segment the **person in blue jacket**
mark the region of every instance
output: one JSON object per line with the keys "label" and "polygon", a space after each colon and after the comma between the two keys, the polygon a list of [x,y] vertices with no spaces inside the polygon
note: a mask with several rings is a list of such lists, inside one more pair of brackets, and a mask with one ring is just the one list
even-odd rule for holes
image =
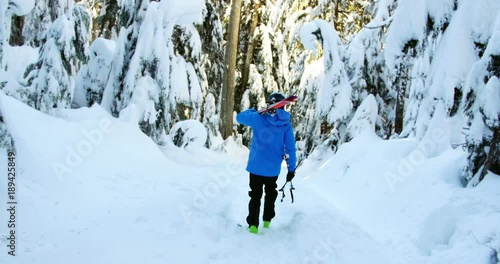
{"label": "person in blue jacket", "polygon": [[[250,179],[249,183],[250,189],[249,193],[250,199],[248,207],[249,212],[246,219],[249,226],[249,231],[253,233],[258,233],[259,219],[261,200],[264,187],[265,193],[263,217],[264,228],[269,228],[271,220],[275,217],[275,202],[278,194],[277,187],[277,180],[280,173],[282,161],[285,155],[288,168],[288,172],[286,177],[287,182],[292,180],[295,175],[296,161],[296,151],[294,134],[290,118],[290,114],[283,107],[271,112],[260,114],[254,109],[248,109],[238,114],[236,118],[237,122],[243,125],[250,126],[253,132],[248,161],[246,169],[250,174]],[[268,103],[271,104],[282,100],[286,97],[280,93],[272,93],[269,98]]]}

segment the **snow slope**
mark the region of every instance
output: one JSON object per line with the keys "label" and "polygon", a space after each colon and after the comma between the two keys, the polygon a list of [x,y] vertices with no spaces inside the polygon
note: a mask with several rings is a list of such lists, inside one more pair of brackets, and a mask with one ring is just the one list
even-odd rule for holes
{"label": "snow slope", "polygon": [[[461,188],[458,169],[465,155],[459,150],[443,148],[440,154],[432,157],[427,150],[419,160],[415,158],[424,145],[412,140],[383,141],[370,133],[364,133],[340,148],[337,154],[325,153],[315,160],[308,160],[298,171],[295,182],[295,203],[291,204],[288,192],[283,203],[277,202],[277,216],[268,230],[261,230],[261,235],[252,235],[236,225],[244,223],[247,209],[248,173],[244,171],[248,150],[230,142],[225,145],[227,154],[196,147],[181,149],[171,145],[159,148],[132,123],[112,117],[97,105],[91,108],[61,111],[58,117],[47,116],[0,92],[0,109],[16,142],[17,184],[17,257],[7,255],[7,217],[2,214],[0,218],[0,263],[487,263],[492,250],[481,243],[499,247],[500,232],[496,224],[500,219],[499,206],[495,204],[500,195],[500,178],[490,174],[476,189]],[[0,197],[6,197],[6,151],[2,150],[0,156]],[[398,166],[410,156],[413,163],[411,173],[401,175]],[[3,201],[0,210],[5,211],[7,206]],[[282,175],[277,185],[285,183]]]}

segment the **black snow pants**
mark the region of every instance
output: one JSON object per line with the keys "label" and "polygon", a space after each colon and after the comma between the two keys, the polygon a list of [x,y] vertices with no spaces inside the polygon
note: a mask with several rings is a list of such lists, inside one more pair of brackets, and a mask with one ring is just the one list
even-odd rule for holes
{"label": "black snow pants", "polygon": [[263,217],[263,221],[270,221],[275,215],[275,202],[278,194],[277,187],[277,182],[278,176],[273,177],[269,177],[261,176],[250,173],[250,178],[249,185],[251,190],[249,191],[250,201],[248,206],[249,212],[246,220],[249,226],[254,225],[259,227],[259,217],[262,194],[263,194],[263,186],[265,191],[264,208]]}

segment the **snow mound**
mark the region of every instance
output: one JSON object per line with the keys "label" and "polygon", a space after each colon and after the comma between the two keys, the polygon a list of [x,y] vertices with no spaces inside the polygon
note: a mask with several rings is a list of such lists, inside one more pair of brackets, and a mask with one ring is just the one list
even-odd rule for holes
{"label": "snow mound", "polygon": [[179,147],[184,148],[188,146],[197,147],[202,147],[205,145],[207,138],[207,131],[203,124],[198,121],[194,120],[185,120],[177,123],[173,126],[170,132],[170,136],[174,144]]}

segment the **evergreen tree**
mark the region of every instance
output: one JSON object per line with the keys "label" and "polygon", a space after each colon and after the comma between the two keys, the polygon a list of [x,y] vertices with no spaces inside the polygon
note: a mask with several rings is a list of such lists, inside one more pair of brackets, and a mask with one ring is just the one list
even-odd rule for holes
{"label": "evergreen tree", "polygon": [[124,2],[120,7],[119,25],[120,29],[119,35],[116,41],[116,47],[115,56],[113,60],[113,64],[109,78],[103,95],[102,102],[103,107],[111,112],[113,116],[118,116],[119,112],[127,105],[121,103],[124,99],[127,103],[131,96],[132,91],[125,91],[125,78],[130,66],[130,61],[135,51],[137,43],[138,32],[145,8],[147,8],[148,2],[149,1],[143,0],[131,3],[129,2]]}
{"label": "evergreen tree", "polygon": [[298,105],[293,107],[291,111],[295,126],[294,130],[296,134],[297,145],[297,149],[300,153],[299,156],[307,157],[314,149],[327,139],[327,134],[324,130],[329,128],[322,127],[323,122],[319,119],[315,110],[317,95],[322,86],[322,82],[321,81],[324,75],[323,66],[324,68],[322,60],[317,60],[306,67],[302,80],[295,94],[301,99]]}
{"label": "evergreen tree", "polygon": [[101,104],[103,95],[111,70],[113,59],[112,55],[115,50],[115,42],[103,38],[99,38],[93,41],[89,49],[90,57],[88,63],[81,68],[76,78],[74,99],[73,100],[73,104],[78,107],[84,107],[91,106],[95,103]]}
{"label": "evergreen tree", "polygon": [[[192,119],[201,120],[203,98],[208,94],[208,79],[204,66],[207,63],[202,58],[201,54],[202,50],[201,45],[202,47],[201,37],[198,32],[198,28],[193,25],[184,25],[174,27],[173,42],[175,54],[185,59],[188,66],[187,71],[188,85],[187,89],[190,95],[189,99],[181,105],[177,106],[176,112],[179,114],[189,112],[189,116],[184,116],[180,119]],[[221,58],[213,56],[215,60],[220,62]],[[197,45],[192,45],[192,43],[200,43]]]}
{"label": "evergreen tree", "polygon": [[[388,117],[394,120],[393,132],[399,136],[403,130],[403,123],[407,100],[407,91],[411,83],[411,72],[419,50],[421,50],[425,27],[426,19],[426,9],[425,2],[414,3],[414,1],[405,0],[398,2],[398,7],[395,11],[393,20],[388,29],[386,46],[385,59],[389,75],[389,87],[392,87],[395,101],[393,106],[394,112],[394,117]],[[408,14],[413,14],[409,18]]]}
{"label": "evergreen tree", "polygon": [[208,93],[205,99],[204,107],[203,111],[204,115],[203,114],[202,124],[206,127],[207,131],[207,147],[211,148],[216,147],[222,142],[222,138],[219,129],[219,125],[220,119],[216,112],[216,101],[215,97],[212,93]]}
{"label": "evergreen tree", "polygon": [[4,54],[5,46],[9,45],[9,41],[11,37],[12,27],[10,26],[14,26],[14,31],[17,24],[11,25],[12,17],[19,17],[28,14],[33,7],[34,3],[30,1],[20,2],[23,0],[8,0],[6,1],[1,1],[0,6],[0,69],[5,70],[7,66],[4,58]]}
{"label": "evergreen tree", "polygon": [[[34,3],[29,1],[22,2],[19,0],[0,1],[0,76],[14,73],[9,73],[9,67],[7,59],[4,55],[9,45],[9,41],[11,38],[11,30],[13,29],[19,33],[20,29],[15,28],[16,24],[11,25],[11,17],[20,17],[28,14],[33,7]],[[21,100],[26,101],[25,95],[27,94],[25,89],[24,89],[16,82],[14,85],[7,80],[0,79],[0,90],[4,90],[8,95],[13,96]],[[3,116],[0,110],[0,148],[10,149],[14,149],[14,143],[10,134],[4,122]],[[0,91],[0,93],[4,93]]]}
{"label": "evergreen tree", "polygon": [[82,61],[86,59],[86,39],[89,26],[89,15],[87,11],[77,4],[72,10],[69,17],[64,13],[52,23],[47,32],[44,39],[41,40],[41,45],[38,62],[29,66],[25,74],[26,84],[35,93],[30,95],[30,104],[37,109],[47,113],[52,113],[55,108],[69,108],[71,104],[74,87],[74,77]]}
{"label": "evergreen tree", "polygon": [[235,109],[240,111],[243,95],[249,82],[250,67],[253,63],[254,55],[259,44],[258,39],[255,35],[261,16],[260,8],[262,5],[261,1],[249,1],[242,4],[241,18],[239,27],[237,67],[241,77],[236,80],[235,95]]}
{"label": "evergreen tree", "polygon": [[207,146],[211,148],[216,147],[218,139],[222,136],[219,131],[220,122],[219,119],[220,107],[219,100],[222,87],[222,78],[224,69],[223,38],[223,30],[219,14],[217,10],[218,1],[213,4],[207,1],[203,13],[203,23],[197,27],[202,42],[200,56],[200,60],[201,68],[199,72],[202,89],[204,98],[202,116],[202,122],[208,130]]}
{"label": "evergreen tree", "polygon": [[[422,138],[427,128],[429,121],[433,115],[436,103],[434,97],[430,95],[429,84],[427,80],[430,76],[429,72],[438,47],[449,24],[451,19],[457,9],[455,1],[442,1],[442,6],[441,13],[434,13],[430,10],[426,10],[427,15],[424,35],[417,41],[420,43],[414,65],[413,69],[411,73],[408,95],[408,105],[405,113],[403,130],[401,134],[402,137],[415,136],[418,138]],[[452,116],[457,109],[451,111]],[[461,93],[458,89],[456,93]]]}
{"label": "evergreen tree", "polygon": [[25,18],[22,32],[26,43],[32,46],[37,47],[41,46],[44,42],[46,38],[46,31],[50,28],[52,23],[69,10],[67,9],[71,9],[75,2],[72,0],[36,0],[34,8],[31,11]]}
{"label": "evergreen tree", "polygon": [[[343,61],[340,54],[343,54],[343,46],[341,46],[340,40],[332,25],[323,20],[316,20],[303,26],[301,32],[302,42],[307,49],[316,50],[316,40],[323,49],[323,75],[318,75],[316,87],[319,89],[313,98],[311,95],[312,102],[304,102],[306,106],[300,110],[300,116],[305,116],[309,110],[307,106],[315,102],[315,110],[316,116],[310,118],[319,118],[321,123],[320,131],[322,135],[328,135],[325,139],[324,146],[328,146],[333,149],[336,149],[341,140],[345,137],[346,127],[352,115],[352,88],[349,82]],[[300,138],[315,137],[321,136],[316,134],[299,134]],[[307,143],[315,140],[304,139]],[[311,147],[306,145],[306,149]]]}
{"label": "evergreen tree", "polygon": [[207,1],[206,5],[203,11],[204,15],[203,14],[204,19],[202,24],[198,26],[198,30],[202,44],[200,58],[201,56],[202,71],[207,76],[205,78],[207,83],[203,85],[207,90],[207,94],[212,94],[215,100],[217,109],[216,113],[218,113],[221,106],[216,104],[219,102],[220,94],[222,88],[223,70],[224,72],[223,28],[220,16],[219,16],[217,8],[219,1],[215,1],[216,3],[212,4]]}
{"label": "evergreen tree", "polygon": [[469,121],[470,128],[467,134],[465,147],[468,152],[468,164],[464,167],[463,174],[464,178],[471,186],[475,186],[484,178],[489,170],[500,175],[500,68],[500,16],[497,16],[496,23],[491,37],[481,59],[474,65],[464,88],[464,99],[462,99],[462,104]]}
{"label": "evergreen tree", "polygon": [[374,96],[370,94],[366,97],[357,109],[346,130],[345,138],[342,140],[346,142],[352,139],[365,133],[370,133],[370,134],[375,132],[375,125],[377,120],[378,112],[378,108],[376,100]]}
{"label": "evergreen tree", "polygon": [[353,37],[346,49],[344,60],[346,64],[346,70],[353,88],[353,107],[357,108],[368,94],[373,94],[378,104],[380,114],[377,118],[376,123],[376,133],[383,138],[388,138],[391,131],[393,120],[387,117],[393,112],[394,98],[388,85],[387,74],[383,52],[383,47],[385,43],[385,33],[390,23],[395,7],[394,1],[380,1],[374,7],[374,12],[373,19]]}
{"label": "evergreen tree", "polygon": [[179,23],[181,20],[175,12],[175,6],[167,6],[170,2],[151,2],[143,1],[141,5],[137,2],[135,6],[121,6],[122,11],[120,23],[129,26],[121,30],[117,45],[117,50],[111,75],[103,96],[103,105],[111,110],[114,115],[122,117],[126,116],[138,122],[143,132],[148,135],[158,144],[164,144],[164,137],[172,124],[178,121],[186,119],[201,119],[203,89],[207,90],[205,75],[201,73],[202,66],[200,58],[201,44],[201,39],[194,25]]}
{"label": "evergreen tree", "polygon": [[500,82],[497,76],[492,76],[486,85],[481,89],[477,91],[475,102],[468,111],[475,110],[473,114],[471,111],[468,115],[472,115],[470,130],[466,138],[466,148],[468,152],[468,163],[464,169],[463,175],[466,181],[473,187],[483,180],[488,171],[492,171],[493,173],[500,174],[500,106]]}

